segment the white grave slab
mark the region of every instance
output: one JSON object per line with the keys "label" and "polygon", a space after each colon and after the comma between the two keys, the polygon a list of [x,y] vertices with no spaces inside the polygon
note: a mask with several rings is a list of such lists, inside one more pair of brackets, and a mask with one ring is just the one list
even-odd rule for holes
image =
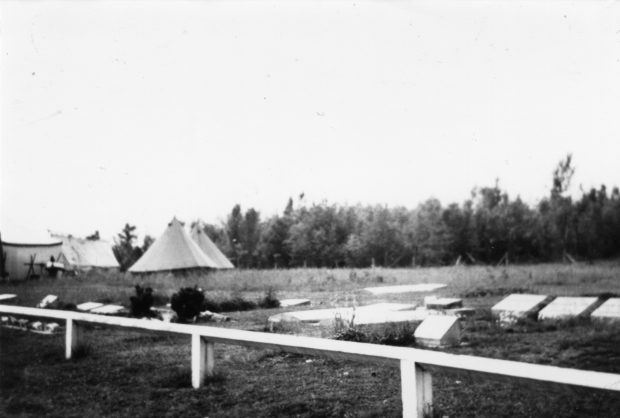
{"label": "white grave slab", "polygon": [[13,299],[17,297],[17,295],[13,294],[0,294],[0,301],[3,301]]}
{"label": "white grave slab", "polygon": [[460,344],[460,325],[457,317],[444,315],[430,315],[415,330],[414,335],[416,343],[422,346],[431,348],[455,345]]}
{"label": "white grave slab", "polygon": [[565,319],[573,317],[587,315],[597,302],[599,298],[595,297],[558,297],[539,312],[538,317],[539,320],[552,319]]}
{"label": "white grave slab", "polygon": [[363,289],[376,295],[385,294],[396,293],[419,292],[426,292],[435,290],[441,288],[448,286],[444,284],[425,284],[403,285],[393,286],[371,287]]}
{"label": "white grave slab", "polygon": [[83,311],[89,311],[96,308],[103,306],[103,304],[102,303],[92,302],[87,302],[77,305],[77,309]]}
{"label": "white grave slab", "polygon": [[433,309],[442,310],[462,307],[462,299],[456,298],[438,298],[434,296],[426,297],[424,299],[425,308],[429,309]]}
{"label": "white grave slab", "polygon": [[415,310],[393,311],[359,311],[355,313],[355,317],[353,319],[353,323],[357,325],[365,325],[374,324],[391,323],[413,321],[422,321],[427,318],[430,314],[426,309],[417,309]]}
{"label": "white grave slab", "polygon": [[354,316],[363,315],[364,318],[368,318],[373,315],[378,315],[387,312],[392,312],[412,309],[416,306],[411,304],[391,303],[379,303],[354,308],[352,307],[347,307],[287,312],[271,316],[268,320],[270,322],[291,321],[312,322],[332,321],[338,317],[348,321]]}
{"label": "white grave slab", "polygon": [[518,319],[527,317],[530,315],[535,315],[542,307],[548,298],[548,295],[520,294],[511,294],[495,305],[491,308],[492,314],[498,318],[503,323],[512,323],[517,321]]}
{"label": "white grave slab", "polygon": [[599,307],[592,312],[591,317],[595,319],[620,320],[620,298],[611,298],[606,301]]}
{"label": "white grave slab", "polygon": [[309,299],[282,299],[284,300],[280,300],[280,307],[286,308],[285,307],[301,306],[310,305],[310,302],[311,303]]}
{"label": "white grave slab", "polygon": [[116,314],[124,310],[124,307],[119,305],[103,305],[105,306],[98,307],[90,310],[90,313],[101,314]]}
{"label": "white grave slab", "polygon": [[58,300],[58,296],[54,295],[47,295],[47,296],[43,298],[39,304],[36,306],[39,308],[45,308],[49,306]]}

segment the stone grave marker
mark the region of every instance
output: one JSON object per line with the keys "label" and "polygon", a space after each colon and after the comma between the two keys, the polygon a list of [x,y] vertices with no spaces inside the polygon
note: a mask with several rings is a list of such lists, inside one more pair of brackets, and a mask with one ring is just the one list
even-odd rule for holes
{"label": "stone grave marker", "polygon": [[538,317],[539,320],[552,319],[565,319],[580,316],[587,316],[595,306],[598,301],[598,297],[557,297],[539,312]]}
{"label": "stone grave marker", "polygon": [[518,319],[536,315],[548,299],[548,296],[544,295],[524,294],[511,294],[495,305],[491,309],[493,315],[498,318],[501,323],[507,324],[516,322]]}
{"label": "stone grave marker", "polygon": [[430,315],[416,328],[414,335],[416,343],[424,347],[433,348],[457,345],[460,343],[460,325],[457,316],[439,315]]}
{"label": "stone grave marker", "polygon": [[391,312],[409,310],[415,308],[415,305],[398,303],[378,303],[375,304],[357,307],[346,307],[322,309],[301,311],[287,312],[275,315],[269,317],[268,322],[293,321],[316,323],[326,323],[334,320],[338,317],[344,320],[351,320],[352,316],[358,317],[369,318],[373,316],[381,315],[386,312]]}
{"label": "stone grave marker", "polygon": [[124,307],[119,305],[113,305],[109,304],[111,305],[106,305],[94,308],[90,310],[90,313],[111,315],[116,314],[124,310]]}
{"label": "stone grave marker", "polygon": [[14,294],[0,294],[0,301],[7,301],[13,299],[14,299],[18,296]]}
{"label": "stone grave marker", "polygon": [[620,321],[620,298],[611,298],[606,301],[599,307],[592,312],[591,318],[595,319],[612,320],[616,320]]}

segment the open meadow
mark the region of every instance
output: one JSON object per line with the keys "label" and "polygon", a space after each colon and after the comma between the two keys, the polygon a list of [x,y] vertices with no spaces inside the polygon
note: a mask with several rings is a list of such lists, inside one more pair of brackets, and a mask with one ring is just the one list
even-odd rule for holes
{"label": "open meadow", "polygon": [[[190,349],[189,338],[94,326],[86,326],[85,339],[76,359],[63,360],[64,333],[48,336],[0,327],[0,415],[25,417],[118,416],[152,417],[341,416],[401,416],[400,379],[399,369],[367,363],[318,358],[216,344],[216,373],[202,389],[192,390],[190,379]],[[620,326],[583,319],[548,323],[526,322],[502,329],[491,318],[490,307],[510,293],[532,293],[563,296],[620,296],[620,262],[607,263],[566,265],[552,264],[493,267],[482,266],[403,269],[315,269],[218,271],[207,275],[179,277],[162,275],[143,278],[95,273],[80,276],[0,284],[0,293],[17,293],[19,305],[34,306],[47,294],[56,294],[63,302],[76,304],[91,300],[128,306],[136,284],[153,287],[157,303],[165,304],[180,287],[199,285],[210,299],[221,300],[237,296],[253,301],[263,297],[268,289],[276,290],[278,298],[310,298],[311,309],[336,306],[357,306],[378,302],[404,302],[421,304],[423,297],[430,294],[463,298],[464,306],[476,308],[476,316],[463,322],[463,345],[445,350],[456,353],[591,370],[620,373]],[[433,375],[435,415],[453,417],[613,417],[620,408],[620,395],[616,393],[526,382],[493,379],[481,374],[438,373]],[[203,324],[265,332],[268,316],[294,308],[227,312],[233,321]],[[363,287],[442,282],[448,286],[435,292],[373,295]],[[278,331],[333,338],[334,328],[302,325],[282,328]],[[385,335],[409,332],[418,324],[373,326],[364,330],[368,335]],[[414,346],[410,338],[399,343]]]}

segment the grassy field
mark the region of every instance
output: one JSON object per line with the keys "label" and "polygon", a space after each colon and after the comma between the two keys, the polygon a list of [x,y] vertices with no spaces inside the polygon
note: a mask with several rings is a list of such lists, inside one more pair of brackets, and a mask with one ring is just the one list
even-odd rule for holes
{"label": "grassy field", "polygon": [[[80,357],[68,362],[63,359],[64,334],[45,336],[0,327],[0,416],[94,416],[180,417],[313,416],[399,416],[401,411],[399,370],[360,362],[339,361],[230,346],[216,345],[216,374],[202,390],[190,389],[189,338],[91,326],[87,329]],[[449,349],[450,352],[593,370],[620,373],[620,326],[578,320],[549,324],[532,322],[502,329],[490,319],[489,308],[512,291],[557,295],[620,295],[620,263],[603,263],[594,265],[542,265],[501,267],[455,267],[420,269],[383,269],[349,270],[308,269],[261,271],[230,271],[189,277],[152,276],[144,279],[98,274],[0,285],[0,293],[17,293],[20,305],[33,306],[48,294],[57,294],[66,304],[93,301],[119,303],[127,306],[135,284],[152,286],[161,304],[180,287],[199,285],[213,299],[237,296],[256,300],[272,287],[280,298],[305,297],[312,299],[313,307],[352,306],[381,301],[421,303],[424,293],[373,296],[363,287],[415,283],[444,283],[449,286],[432,294],[462,297],[466,305],[477,308],[476,317],[464,324],[464,345]],[[620,409],[620,394],[516,381],[491,380],[485,375],[434,374],[434,397],[437,416],[460,417],[614,417]],[[267,318],[283,309],[228,313],[234,321],[214,325],[264,331]],[[286,331],[331,338],[333,329],[301,326]]]}

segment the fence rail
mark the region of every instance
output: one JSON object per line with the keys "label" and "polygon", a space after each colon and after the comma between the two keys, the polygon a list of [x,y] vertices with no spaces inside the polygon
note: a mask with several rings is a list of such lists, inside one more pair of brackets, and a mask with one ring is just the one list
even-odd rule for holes
{"label": "fence rail", "polygon": [[70,360],[80,340],[80,323],[101,324],[133,329],[191,335],[191,380],[194,388],[202,387],[205,378],[214,373],[214,343],[273,349],[308,355],[318,355],[336,359],[372,361],[400,366],[403,417],[421,417],[432,409],[432,372],[444,370],[487,374],[497,376],[586,387],[605,390],[620,391],[620,375],[600,372],[588,371],[463,355],[459,355],[428,350],[333,340],[318,338],[258,332],[203,326],[169,323],[158,321],[99,315],[78,312],[0,305],[0,313],[55,319],[66,321],[66,358]]}

